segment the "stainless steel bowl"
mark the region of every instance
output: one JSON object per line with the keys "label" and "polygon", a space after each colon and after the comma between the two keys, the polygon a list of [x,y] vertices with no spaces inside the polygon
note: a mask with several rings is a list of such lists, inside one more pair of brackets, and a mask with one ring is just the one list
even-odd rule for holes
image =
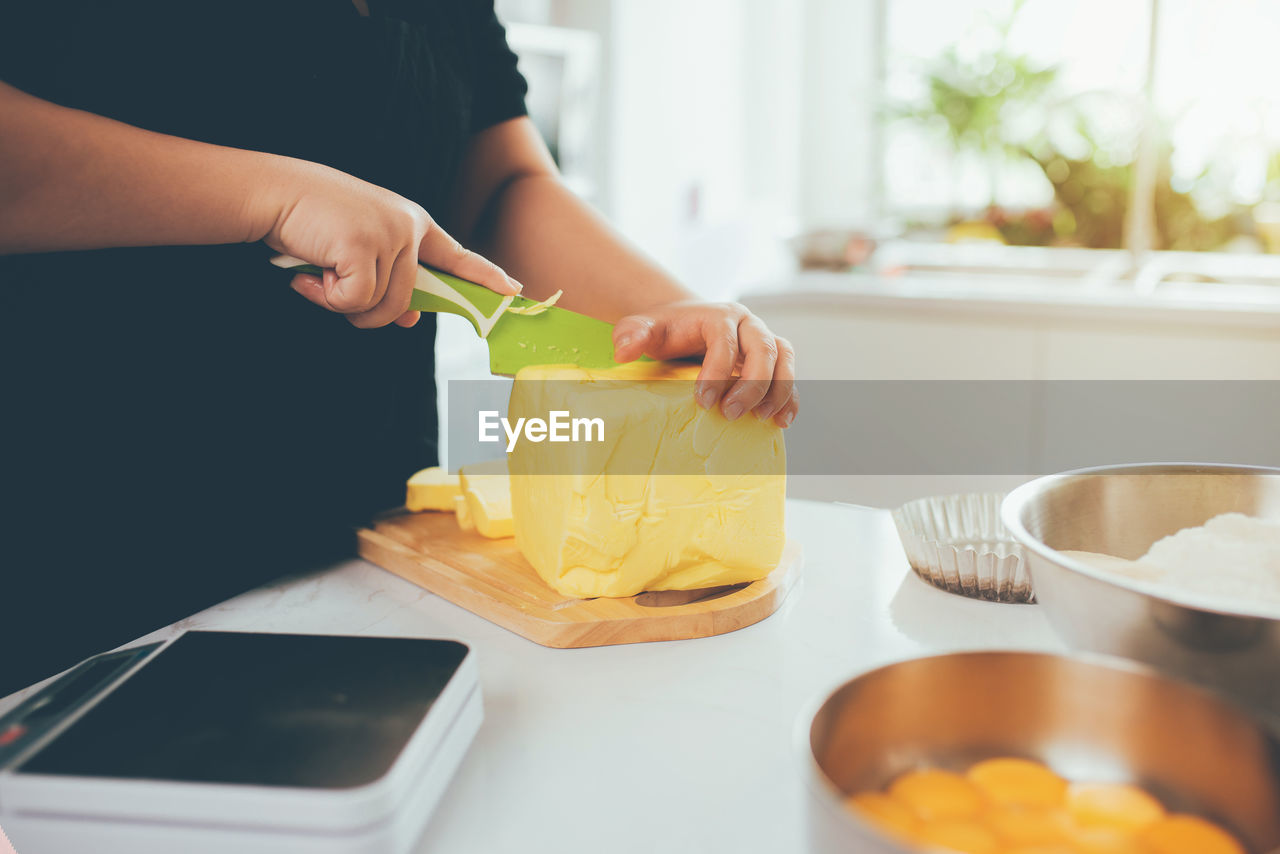
{"label": "stainless steel bowl", "polygon": [[1073,647],[1135,659],[1218,688],[1280,721],[1280,624],[1275,607],[1246,603],[1230,610],[1206,606],[1193,595],[1170,590],[1154,595],[1149,587],[1097,569],[1061,554],[1063,550],[1092,551],[1130,559],[1141,557],[1156,540],[1226,512],[1280,518],[1280,469],[1186,464],[1158,464],[1093,468],[1039,478],[1016,489],[1006,498],[1002,510],[1004,524],[1025,550],[1027,566],[1038,600],[1056,631]]}
{"label": "stainless steel bowl", "polygon": [[907,850],[885,838],[844,806],[843,799],[854,792],[881,789],[897,775],[917,767],[966,768],[975,761],[994,756],[1017,756],[1041,760],[1067,779],[1134,782],[1161,798],[1169,807],[1210,817],[1234,832],[1255,853],[1280,854],[1280,739],[1253,717],[1211,693],[1132,663],[1095,656],[1076,657],[1024,652],[972,652],[910,660],[871,671],[848,682],[828,697],[801,729],[800,742],[808,780],[810,850],[816,854],[843,852],[898,854]]}

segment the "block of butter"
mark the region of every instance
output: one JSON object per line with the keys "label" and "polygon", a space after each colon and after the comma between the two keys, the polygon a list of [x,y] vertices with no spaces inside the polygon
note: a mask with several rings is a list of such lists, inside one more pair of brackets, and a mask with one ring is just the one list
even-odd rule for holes
{"label": "block of butter", "polygon": [[558,410],[572,418],[600,418],[604,427],[599,441],[519,442],[508,456],[516,542],[527,560],[549,585],[564,595],[579,597],[628,597],[647,590],[695,589],[758,580],[777,567],[784,547],[785,452],[781,429],[748,415],[731,422],[696,405],[692,388],[698,367],[657,363],[636,363],[609,370],[590,370],[572,366],[530,366],[517,373],[507,418],[543,418]]}
{"label": "block of butter", "polygon": [[462,531],[471,531],[475,530],[475,525],[468,505],[465,496],[458,494],[454,500],[454,507],[456,520]]}
{"label": "block of butter", "polygon": [[462,503],[459,504],[458,515],[460,523],[466,530],[472,527],[483,536],[490,538],[513,537],[512,505],[506,459],[500,459],[461,467],[459,473]]}
{"label": "block of butter", "polygon": [[431,467],[418,471],[407,480],[406,500],[405,505],[408,510],[414,512],[431,510],[440,511],[454,511],[456,497],[460,495],[460,483],[458,475],[450,475],[440,467]]}

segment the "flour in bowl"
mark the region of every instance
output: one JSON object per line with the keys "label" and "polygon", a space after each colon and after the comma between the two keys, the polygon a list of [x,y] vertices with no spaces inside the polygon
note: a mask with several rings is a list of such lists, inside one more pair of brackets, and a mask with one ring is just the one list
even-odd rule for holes
{"label": "flour in bowl", "polygon": [[1144,556],[1134,561],[1088,552],[1066,551],[1065,555],[1087,563],[1096,568],[1133,579],[1187,592],[1257,603],[1262,602],[1280,606],[1280,520],[1261,519],[1237,513],[1228,513],[1212,518],[1202,526],[1183,529],[1154,543]]}

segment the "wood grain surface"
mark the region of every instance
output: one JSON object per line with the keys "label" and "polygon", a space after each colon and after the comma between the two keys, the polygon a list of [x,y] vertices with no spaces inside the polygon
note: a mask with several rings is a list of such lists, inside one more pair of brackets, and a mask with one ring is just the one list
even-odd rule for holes
{"label": "wood grain surface", "polygon": [[778,567],[768,577],[752,583],[692,591],[651,592],[624,599],[577,599],[561,595],[545,584],[520,553],[513,538],[493,540],[459,528],[452,513],[391,513],[358,533],[360,556],[492,622],[546,647],[571,648],[696,638],[727,633],[758,622],[777,611],[800,573],[801,553],[798,543],[788,542]]}

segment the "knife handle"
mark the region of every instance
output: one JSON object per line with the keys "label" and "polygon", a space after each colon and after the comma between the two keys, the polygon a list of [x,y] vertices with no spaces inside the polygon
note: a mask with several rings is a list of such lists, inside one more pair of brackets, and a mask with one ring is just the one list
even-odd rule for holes
{"label": "knife handle", "polygon": [[[515,296],[498,294],[482,286],[419,264],[409,308],[414,311],[456,314],[467,319],[481,338],[487,338],[500,317],[515,300]],[[320,267],[286,255],[278,255],[269,260],[273,265],[297,273],[306,273],[319,276],[324,273]]]}

